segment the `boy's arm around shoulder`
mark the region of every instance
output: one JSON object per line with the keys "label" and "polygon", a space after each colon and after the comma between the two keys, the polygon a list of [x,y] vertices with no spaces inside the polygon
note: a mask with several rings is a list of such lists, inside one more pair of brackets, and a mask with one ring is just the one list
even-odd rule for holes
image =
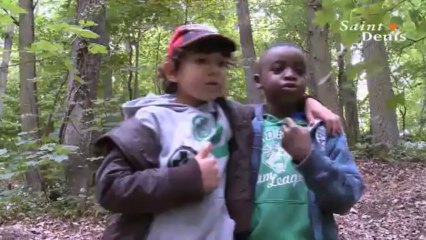
{"label": "boy's arm around shoulder", "polygon": [[179,206],[185,203],[200,200],[203,196],[203,190],[200,170],[196,161],[190,161],[186,164],[178,167],[170,168],[158,168],[158,158],[161,150],[161,146],[155,132],[135,118],[131,118],[124,121],[117,127],[101,137],[96,144],[98,148],[106,152],[106,156],[97,172],[96,179],[96,197],[101,206],[112,212],[128,214],[141,214],[150,213],[154,214]]}
{"label": "boy's arm around shoulder", "polygon": [[299,172],[303,175],[309,189],[313,191],[321,209],[324,211],[340,214],[344,214],[348,212],[353,205],[360,199],[365,188],[363,180],[350,151],[348,147],[346,138],[344,134],[340,134],[337,136],[326,136],[326,130],[324,126],[319,126],[314,135],[312,151],[308,157],[297,166]]}

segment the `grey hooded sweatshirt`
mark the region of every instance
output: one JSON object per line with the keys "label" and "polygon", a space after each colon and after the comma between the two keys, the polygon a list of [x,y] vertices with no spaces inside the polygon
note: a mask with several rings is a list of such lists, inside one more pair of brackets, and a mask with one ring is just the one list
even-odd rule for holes
{"label": "grey hooded sweatshirt", "polygon": [[226,206],[224,194],[226,166],[229,158],[228,143],[231,137],[231,130],[223,110],[214,102],[209,102],[197,108],[177,103],[174,95],[155,95],[151,94],[145,97],[126,102],[122,107],[126,118],[134,117],[156,132],[161,144],[160,162],[160,168],[176,167],[189,161],[194,161],[194,157],[200,149],[206,145],[208,141],[212,142],[213,148],[211,155],[217,158],[220,177],[219,187],[205,196],[201,202],[190,204],[155,215],[150,227],[147,240],[232,240],[235,223],[229,216]]}

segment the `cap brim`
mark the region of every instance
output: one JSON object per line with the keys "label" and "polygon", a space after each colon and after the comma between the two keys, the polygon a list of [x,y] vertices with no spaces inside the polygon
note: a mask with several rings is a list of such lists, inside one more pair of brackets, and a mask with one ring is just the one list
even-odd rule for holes
{"label": "cap brim", "polygon": [[231,39],[220,34],[210,33],[206,34],[204,34],[196,37],[188,41],[181,45],[181,47],[186,47],[194,43],[201,41],[208,40],[212,40],[221,41],[228,47],[229,47],[230,52],[232,52],[236,51],[237,47],[236,43]]}

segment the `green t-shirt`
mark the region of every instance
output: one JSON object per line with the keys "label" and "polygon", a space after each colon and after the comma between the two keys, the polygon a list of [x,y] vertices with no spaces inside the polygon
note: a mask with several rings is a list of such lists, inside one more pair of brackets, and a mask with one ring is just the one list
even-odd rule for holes
{"label": "green t-shirt", "polygon": [[[301,174],[294,168],[291,157],[281,146],[281,140],[283,133],[281,126],[284,122],[271,115],[267,115],[263,122],[262,145],[262,151],[258,177],[256,187],[254,213],[252,220],[252,232],[249,240],[307,240],[312,239],[311,229],[308,212],[308,189]],[[296,123],[302,124],[300,121]]]}

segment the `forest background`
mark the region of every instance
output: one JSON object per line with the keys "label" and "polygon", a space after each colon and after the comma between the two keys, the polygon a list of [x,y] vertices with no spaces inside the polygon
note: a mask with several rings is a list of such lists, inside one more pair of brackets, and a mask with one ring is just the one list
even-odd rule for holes
{"label": "forest background", "polygon": [[[277,42],[292,42],[301,46],[308,56],[309,70],[309,92],[340,116],[351,148],[367,178],[371,177],[371,186],[380,188],[391,183],[397,184],[393,190],[405,196],[409,190],[418,213],[406,213],[418,230],[417,217],[425,217],[424,191],[410,187],[402,189],[397,187],[405,186],[399,176],[411,176],[415,182],[425,178],[426,134],[426,2],[421,0],[242,0],[182,0],[178,1],[120,0],[0,0],[0,58],[0,224],[28,219],[41,223],[34,218],[39,215],[72,219],[90,216],[100,220],[107,214],[95,204],[93,194],[94,174],[102,159],[93,155],[92,144],[96,138],[122,121],[120,106],[123,102],[153,93],[160,94],[161,90],[157,80],[157,68],[165,58],[168,41],[174,27],[186,23],[206,23],[214,26],[241,45],[236,53],[237,65],[230,70],[229,85],[229,97],[245,103],[258,103],[263,101],[261,92],[254,87],[253,68],[258,56],[271,44]],[[365,209],[356,209],[360,224],[374,214]],[[426,236],[419,230],[412,236]],[[390,220],[380,215],[379,219],[386,221]],[[390,207],[382,203],[384,211]]]}

